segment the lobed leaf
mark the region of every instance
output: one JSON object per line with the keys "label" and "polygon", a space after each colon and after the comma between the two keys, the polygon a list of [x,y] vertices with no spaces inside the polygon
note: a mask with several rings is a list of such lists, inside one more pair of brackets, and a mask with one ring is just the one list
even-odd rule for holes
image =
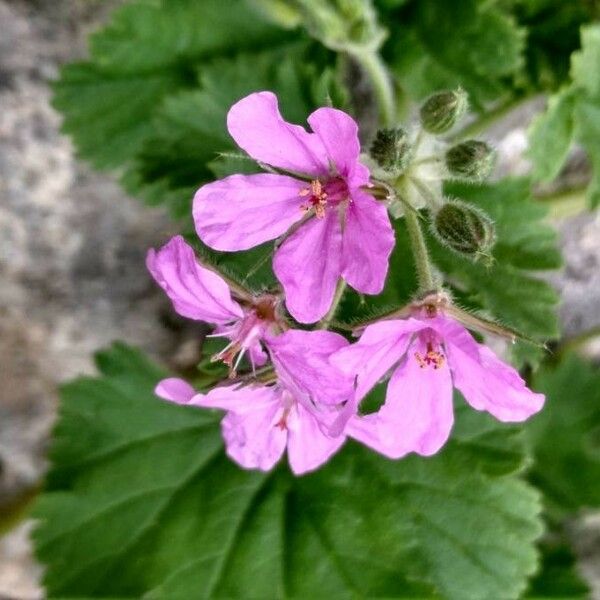
{"label": "lobed leaf", "polygon": [[219,0],[155,0],[138,0],[124,5],[113,12],[110,24],[90,37],[90,57],[88,61],[65,66],[54,86],[54,104],[64,116],[63,130],[71,135],[81,156],[89,160],[98,168],[122,168],[137,152],[154,131],[153,116],[165,97],[195,85],[198,64],[236,52],[267,47],[290,36],[271,24],[255,10],[249,0],[231,0],[226,11]]}
{"label": "lobed leaf", "polygon": [[600,420],[600,374],[597,368],[573,354],[569,354],[555,366],[546,366],[537,373],[534,379],[534,387],[547,395],[546,407],[527,424],[526,431],[532,445],[535,460],[530,479],[544,492],[550,507],[561,513],[572,513],[583,507],[597,508],[600,504],[600,448],[599,444]]}
{"label": "lobed leaf", "polygon": [[546,111],[536,116],[529,129],[529,150],[528,154],[533,163],[533,170],[532,175],[536,180],[549,181],[556,177],[565,161],[573,140],[574,128],[573,113],[576,99],[572,89],[568,87],[549,98]]}
{"label": "lobed leaf", "polygon": [[445,449],[434,458],[412,457],[402,461],[388,461],[352,443],[322,470],[301,478],[292,478],[285,464],[270,474],[240,470],[224,456],[214,412],[164,404],[153,396],[152,389],[161,372],[137,351],[118,344],[99,356],[100,377],[79,379],[65,386],[51,454],[52,465],[46,490],[34,511],[39,523],[34,536],[38,558],[46,565],[45,582],[50,597],[188,598],[209,597],[378,597],[517,598],[536,566],[535,540],[541,532],[538,495],[514,472],[523,461],[481,450],[503,446],[523,458],[522,448],[510,432],[501,444],[504,427],[491,422],[465,423]]}

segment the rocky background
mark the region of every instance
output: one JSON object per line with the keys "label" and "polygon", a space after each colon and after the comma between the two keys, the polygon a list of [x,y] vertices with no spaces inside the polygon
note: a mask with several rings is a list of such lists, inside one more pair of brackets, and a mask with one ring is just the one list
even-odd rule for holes
{"label": "rocky background", "polygon": [[[28,536],[33,524],[26,520],[9,527],[7,521],[35,492],[43,475],[48,438],[57,402],[57,384],[79,374],[93,372],[92,353],[117,338],[139,346],[164,363],[173,366],[194,360],[194,331],[172,316],[166,301],[147,275],[144,265],[146,248],[163,243],[174,230],[164,213],[126,197],[111,177],[97,174],[76,160],[70,141],[59,133],[60,117],[49,105],[51,94],[49,85],[62,63],[84,55],[87,34],[102,23],[117,0],[0,0],[0,537],[0,587],[0,599],[31,600],[44,597],[39,584],[41,569],[33,560]],[[600,326],[600,215],[565,216],[574,208],[568,203],[554,211],[567,261],[563,272],[550,276],[562,296],[561,315],[568,338]],[[501,155],[501,168],[516,172],[527,168],[522,156],[530,108],[497,127],[493,133]],[[573,525],[574,536],[579,539],[583,571],[596,582],[596,595],[599,599],[600,519],[592,516]],[[592,341],[588,351],[600,358],[600,347]]]}

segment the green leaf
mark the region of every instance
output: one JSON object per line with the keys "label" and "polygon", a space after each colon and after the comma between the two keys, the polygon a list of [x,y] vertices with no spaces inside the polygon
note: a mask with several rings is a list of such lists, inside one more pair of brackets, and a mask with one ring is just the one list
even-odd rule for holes
{"label": "green leaf", "polygon": [[472,103],[476,106],[495,98],[507,89],[504,78],[516,73],[522,67],[525,36],[525,31],[519,27],[514,18],[501,7],[500,3],[485,3],[472,0],[448,3],[441,0],[415,3],[414,11],[408,15],[408,23],[397,18],[397,35],[393,30],[390,38],[391,66],[403,86],[412,98],[420,99],[441,88],[455,88],[460,85],[469,92]]}
{"label": "green leaf", "polygon": [[232,104],[249,93],[267,89],[277,93],[282,113],[291,122],[305,123],[307,115],[318,106],[326,104],[329,95],[339,98],[339,85],[332,70],[310,59],[310,45],[294,43],[256,54],[240,54],[232,59],[217,60],[203,67],[200,77],[200,90],[186,91],[170,96],[156,115],[154,133],[144,144],[128,177],[128,189],[152,201],[156,196],[156,190],[167,191],[176,200],[170,207],[175,215],[182,216],[188,213],[193,195],[189,190],[196,190],[204,181],[236,172],[256,172],[260,170],[252,160],[230,159],[224,160],[221,155],[241,152],[227,132],[226,115]]}
{"label": "green leaf", "polygon": [[[414,456],[401,461],[388,461],[351,442],[323,470],[301,478],[292,478],[285,464],[272,473],[242,471],[224,456],[215,412],[170,405],[153,397],[152,388],[163,374],[136,351],[119,344],[99,356],[100,377],[79,379],[65,386],[51,453],[52,464],[46,490],[34,511],[38,522],[35,537],[38,558],[46,565],[45,582],[50,597],[189,598],[212,597],[439,597],[463,599],[489,597],[515,598],[524,590],[527,578],[536,568],[535,540],[541,533],[539,496],[513,472],[522,462],[481,450],[501,445],[503,426],[495,423],[497,442],[490,444],[492,422],[465,423],[440,454],[428,459]],[[503,447],[524,456],[509,427]]]}
{"label": "green leaf", "polygon": [[575,109],[575,119],[576,137],[583,146],[587,153],[593,168],[592,179],[587,191],[588,201],[591,207],[597,207],[600,203],[600,153],[598,142],[600,131],[600,25],[596,24],[581,28],[581,41],[582,49],[571,56],[571,71],[574,89],[579,91],[577,105]]}
{"label": "green leaf", "polygon": [[531,479],[544,493],[550,507],[559,512],[571,513],[583,507],[600,507],[600,398],[600,374],[597,368],[574,355],[570,353],[556,367],[546,366],[536,374],[533,386],[547,395],[545,408],[528,422],[526,430],[532,444],[535,460],[531,473]]}
{"label": "green leaf", "polygon": [[560,264],[560,255],[556,247],[556,235],[553,229],[542,221],[547,210],[531,199],[529,181],[523,178],[513,179],[508,178],[496,183],[473,185],[452,183],[446,186],[447,193],[472,203],[486,212],[496,224],[497,241],[493,251],[494,262],[490,267],[450,253],[430,236],[434,259],[448,279],[461,294],[461,299],[474,307],[482,307],[501,322],[532,338],[544,341],[558,337],[558,325],[556,311],[558,299],[557,294],[549,284],[533,276],[533,271],[557,268]]}
{"label": "green leaf", "polygon": [[600,205],[600,146],[598,142],[600,134],[600,102],[596,103],[580,98],[575,111],[576,121],[576,132],[577,138],[583,146],[587,153],[593,168],[592,180],[589,185],[587,191],[587,196],[589,205],[594,208]]}
{"label": "green leaf", "polygon": [[537,599],[542,600],[585,600],[590,598],[590,588],[577,570],[576,557],[568,542],[554,535],[542,540],[541,544],[542,560],[539,571],[532,580],[524,597],[531,600]]}
{"label": "green leaf", "polygon": [[556,0],[526,0],[515,2],[514,11],[521,26],[527,29],[526,68],[527,80],[518,82],[531,90],[548,90],[555,91],[569,81],[570,59],[572,52],[580,48],[580,27],[587,22],[593,21],[596,17],[594,4],[583,2],[556,2]]}
{"label": "green leaf", "polygon": [[152,116],[166,96],[195,84],[197,63],[235,52],[270,46],[284,38],[284,32],[265,21],[248,0],[231,0],[226,11],[219,0],[168,0],[142,1],[128,3],[113,12],[111,23],[90,38],[90,61],[65,66],[54,88],[54,104],[64,115],[64,131],[71,135],[80,154],[99,168],[121,167],[133,157],[153,131]]}
{"label": "green leaf", "polygon": [[581,50],[574,53],[571,58],[571,75],[575,85],[584,90],[589,97],[600,101],[600,24],[595,24],[587,26],[581,28]]}
{"label": "green leaf", "polygon": [[573,90],[569,87],[550,97],[546,111],[535,118],[529,130],[529,149],[528,154],[533,163],[533,176],[535,180],[550,181],[557,176],[566,158],[573,139],[574,127],[573,114],[576,97]]}

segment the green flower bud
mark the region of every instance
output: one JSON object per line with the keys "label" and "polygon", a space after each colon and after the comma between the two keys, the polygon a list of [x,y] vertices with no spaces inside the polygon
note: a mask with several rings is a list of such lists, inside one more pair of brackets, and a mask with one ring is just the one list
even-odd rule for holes
{"label": "green flower bud", "polygon": [[460,179],[476,181],[481,181],[487,178],[492,172],[495,162],[496,155],[494,149],[484,142],[476,140],[469,140],[451,147],[446,151],[445,160],[449,173],[456,178]]}
{"label": "green flower bud", "polygon": [[495,241],[495,228],[493,222],[487,214],[474,206],[458,200],[451,200],[444,204],[434,216],[432,224],[433,233],[442,244],[454,252],[474,260],[487,256]]}
{"label": "green flower bud", "polygon": [[424,129],[428,132],[434,134],[441,134],[448,131],[463,117],[467,110],[468,106],[468,98],[465,91],[460,88],[455,91],[441,91],[430,96],[422,105],[420,111],[421,122]]}
{"label": "green flower bud", "polygon": [[386,171],[395,173],[399,173],[405,169],[410,159],[410,154],[411,147],[409,138],[407,132],[401,128],[395,128],[391,129],[382,129],[378,130],[370,148],[370,154],[380,167]]}

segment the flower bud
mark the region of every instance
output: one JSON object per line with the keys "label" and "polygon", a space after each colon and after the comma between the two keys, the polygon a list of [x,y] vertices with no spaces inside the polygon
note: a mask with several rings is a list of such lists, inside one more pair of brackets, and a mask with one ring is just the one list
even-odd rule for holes
{"label": "flower bud", "polygon": [[468,100],[466,92],[460,88],[454,91],[441,91],[430,96],[422,105],[420,111],[421,122],[424,129],[428,132],[434,134],[441,134],[448,131],[463,117],[467,110],[468,106]]}
{"label": "flower bud", "polygon": [[474,260],[487,255],[495,242],[495,228],[493,223],[486,213],[471,205],[457,200],[451,200],[444,204],[435,215],[432,224],[433,231],[439,241],[445,246],[455,252]]}
{"label": "flower bud", "polygon": [[481,181],[487,178],[492,172],[495,162],[496,155],[494,149],[484,142],[476,140],[469,140],[451,147],[446,151],[445,160],[447,168],[451,175],[459,179],[477,181]]}
{"label": "flower bud", "polygon": [[399,173],[405,169],[409,162],[411,146],[407,132],[401,128],[394,128],[392,129],[382,129],[378,130],[370,148],[370,155],[384,171]]}

